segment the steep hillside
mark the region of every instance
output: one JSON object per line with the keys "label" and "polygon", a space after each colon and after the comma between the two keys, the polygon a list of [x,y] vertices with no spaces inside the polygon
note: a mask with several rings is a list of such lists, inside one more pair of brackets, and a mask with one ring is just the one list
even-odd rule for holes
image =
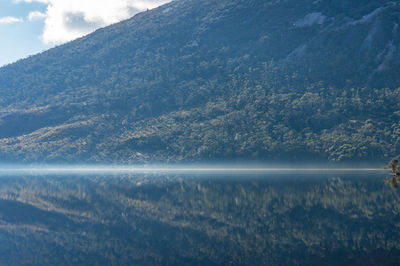
{"label": "steep hillside", "polygon": [[128,20],[99,30],[85,37],[0,69],[0,152],[3,160],[35,161],[108,162],[164,161],[218,159],[255,159],[259,160],[310,159],[325,161],[367,160],[381,161],[400,153],[400,37],[399,33],[400,3],[382,0],[344,1],[316,0],[270,0],[179,0],[150,11],[141,13]]}

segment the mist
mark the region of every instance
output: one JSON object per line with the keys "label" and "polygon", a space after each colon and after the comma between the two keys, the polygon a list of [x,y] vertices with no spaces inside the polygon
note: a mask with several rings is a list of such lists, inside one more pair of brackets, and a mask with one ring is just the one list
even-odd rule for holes
{"label": "mist", "polygon": [[325,172],[366,172],[370,171],[379,172],[379,171],[386,172],[389,171],[381,168],[349,167],[336,167],[306,166],[276,165],[254,164],[177,164],[171,165],[155,164],[129,165],[97,164],[63,165],[57,164],[25,165],[21,164],[9,165],[2,164],[0,168],[0,176],[11,175],[39,175],[43,176],[50,175],[87,175],[120,174],[177,174],[181,173],[188,174],[192,174],[230,173],[238,173],[242,174],[282,172],[295,173],[304,172],[302,173],[312,172],[316,173]]}

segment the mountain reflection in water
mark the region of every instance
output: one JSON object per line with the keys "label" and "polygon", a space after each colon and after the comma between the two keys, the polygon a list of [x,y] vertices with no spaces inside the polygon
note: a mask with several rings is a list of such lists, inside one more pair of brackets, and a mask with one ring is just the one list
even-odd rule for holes
{"label": "mountain reflection in water", "polygon": [[382,173],[358,173],[286,174],[271,173],[256,175],[239,174],[230,177],[130,175],[91,177],[0,177],[0,265],[71,265],[119,265],[148,264],[194,265],[235,264],[260,265],[326,264],[393,265],[400,261],[400,198],[398,192],[384,184]]}

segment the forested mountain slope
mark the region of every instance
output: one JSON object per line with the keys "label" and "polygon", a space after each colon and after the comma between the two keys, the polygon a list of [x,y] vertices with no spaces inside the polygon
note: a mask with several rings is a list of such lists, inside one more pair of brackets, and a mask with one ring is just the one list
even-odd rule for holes
{"label": "forested mountain slope", "polygon": [[185,161],[216,159],[280,160],[284,159],[334,161],[358,160],[381,161],[400,153],[400,2],[380,0],[347,1],[341,0],[179,0],[149,11],[141,13],[130,19],[99,30],[85,37],[4,67],[0,69],[0,153],[3,160],[33,161],[92,162]]}

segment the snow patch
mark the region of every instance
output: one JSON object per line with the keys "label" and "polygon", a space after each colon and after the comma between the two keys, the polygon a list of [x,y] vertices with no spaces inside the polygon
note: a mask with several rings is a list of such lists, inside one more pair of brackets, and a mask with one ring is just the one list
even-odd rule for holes
{"label": "snow patch", "polygon": [[315,24],[319,24],[319,25],[323,24],[326,18],[326,16],[322,15],[323,14],[319,12],[315,12],[313,13],[307,14],[304,18],[300,19],[294,23],[294,26],[299,28],[304,27],[311,26]]}

